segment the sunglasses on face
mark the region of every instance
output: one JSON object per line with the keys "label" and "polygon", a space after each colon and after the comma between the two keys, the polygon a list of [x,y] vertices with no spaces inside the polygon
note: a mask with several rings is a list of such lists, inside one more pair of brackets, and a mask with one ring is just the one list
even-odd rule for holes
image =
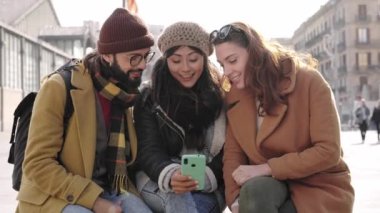
{"label": "sunglasses on face", "polygon": [[134,54],[129,57],[129,61],[131,66],[134,67],[138,66],[141,62],[143,60],[144,60],[146,64],[147,63],[151,61],[155,54],[155,52],[149,52],[144,55],[138,54]]}
{"label": "sunglasses on face", "polygon": [[223,40],[227,38],[231,32],[241,32],[241,30],[236,28],[231,25],[225,25],[218,31],[219,30],[214,30],[214,31],[210,33],[210,35],[209,39],[212,44],[215,40],[220,39],[218,40]]}

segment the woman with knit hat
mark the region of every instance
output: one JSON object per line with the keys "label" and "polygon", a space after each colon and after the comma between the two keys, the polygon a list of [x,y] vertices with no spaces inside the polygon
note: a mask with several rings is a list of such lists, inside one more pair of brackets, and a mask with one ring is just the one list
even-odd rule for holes
{"label": "woman with knit hat", "polygon": [[[138,87],[141,81],[141,74],[154,53],[150,49],[154,43],[154,39],[141,19],[124,9],[118,8],[110,16],[103,25],[100,32],[97,51],[86,56],[83,61],[74,59],[69,62],[59,70],[68,70],[71,76],[67,81],[71,81],[70,99],[66,99],[66,91],[64,79],[60,75],[52,74],[44,82],[35,100],[30,126],[28,142],[26,147],[21,186],[17,199],[19,200],[17,212],[73,212],[77,213],[104,212],[136,212],[147,213],[152,212],[138,195],[137,190],[130,180],[129,166],[133,164],[136,157],[137,148],[136,133],[133,125],[131,109],[138,95]],[[64,121],[66,100],[71,100],[74,111],[65,126]]]}
{"label": "woman with knit hat", "polygon": [[[223,106],[223,95],[218,83],[218,73],[207,57],[213,52],[207,32],[196,23],[186,22],[177,22],[167,27],[158,40],[158,46],[163,55],[154,66],[152,75],[151,84],[143,89],[141,98],[134,107],[134,116],[138,140],[139,141],[137,162],[140,170],[137,174],[136,185],[144,200],[154,211],[167,213],[176,212],[221,212],[225,209],[224,194],[224,186],[222,176],[222,158],[225,133],[225,118]],[[181,173],[181,157],[185,154],[203,154],[206,159],[205,180],[204,189],[197,189],[197,182]]]}

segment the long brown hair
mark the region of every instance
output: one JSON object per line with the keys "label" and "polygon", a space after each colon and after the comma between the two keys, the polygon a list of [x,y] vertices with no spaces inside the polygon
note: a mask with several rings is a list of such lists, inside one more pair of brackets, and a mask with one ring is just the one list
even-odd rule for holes
{"label": "long brown hair", "polygon": [[247,61],[245,75],[245,84],[257,97],[259,101],[259,114],[262,115],[266,114],[271,115],[274,107],[279,104],[286,103],[286,97],[280,93],[280,82],[285,79],[287,79],[288,73],[285,73],[281,66],[281,61],[285,59],[290,59],[295,63],[296,67],[305,66],[312,68],[317,68],[317,62],[310,54],[298,53],[284,47],[278,43],[270,41],[266,41],[259,33],[245,23],[239,22],[231,23],[232,28],[227,36],[223,38],[216,37],[213,41],[213,45],[217,45],[226,42],[232,42],[242,47],[247,49],[250,60]]}

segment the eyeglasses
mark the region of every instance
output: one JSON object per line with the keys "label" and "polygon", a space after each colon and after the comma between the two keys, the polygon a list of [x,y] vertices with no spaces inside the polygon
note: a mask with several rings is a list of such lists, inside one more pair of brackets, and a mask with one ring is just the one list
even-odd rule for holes
{"label": "eyeglasses", "polygon": [[147,63],[151,61],[155,54],[155,52],[149,52],[144,55],[138,54],[134,54],[130,56],[129,61],[131,66],[134,67],[138,66],[141,62],[143,60],[144,60],[146,64]]}
{"label": "eyeglasses", "polygon": [[227,38],[230,33],[234,31],[235,32],[241,32],[241,30],[236,28],[231,25],[225,25],[218,31],[219,30],[214,30],[214,31],[210,33],[210,35],[209,39],[212,44],[216,39],[218,39],[223,40]]}

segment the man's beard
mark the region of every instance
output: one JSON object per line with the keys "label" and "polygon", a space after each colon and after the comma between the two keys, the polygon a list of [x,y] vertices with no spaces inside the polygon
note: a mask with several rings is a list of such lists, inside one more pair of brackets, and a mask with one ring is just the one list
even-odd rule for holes
{"label": "man's beard", "polygon": [[[125,74],[119,65],[119,64],[116,59],[113,64],[110,67],[111,75],[114,79],[118,81],[117,85],[122,89],[127,92],[131,92],[135,93],[140,85],[142,80],[141,79],[142,74],[143,70],[139,69],[131,69],[126,73]],[[131,74],[135,73],[138,72],[140,77],[132,77]]]}

